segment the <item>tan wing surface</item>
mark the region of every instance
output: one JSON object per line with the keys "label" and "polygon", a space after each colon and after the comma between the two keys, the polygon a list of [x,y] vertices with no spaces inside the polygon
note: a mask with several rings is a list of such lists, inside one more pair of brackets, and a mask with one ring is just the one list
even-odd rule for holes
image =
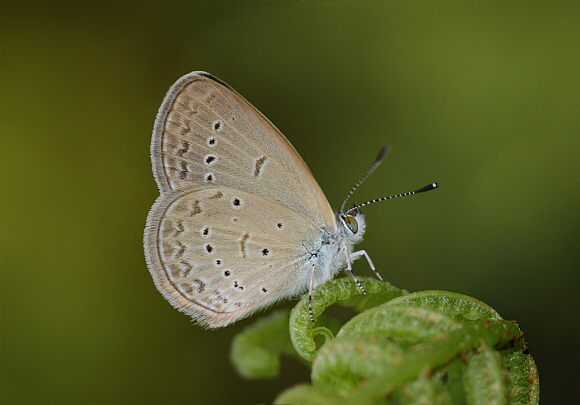
{"label": "tan wing surface", "polygon": [[179,79],[168,92],[159,110],[154,127],[151,149],[154,175],[162,193],[171,190],[198,189],[217,186],[225,186],[241,190],[280,204],[303,215],[319,226],[335,228],[336,224],[332,210],[325,196],[305,163],[290,143],[276,127],[254,107],[228,85],[205,72],[193,72]]}
{"label": "tan wing surface", "polygon": [[[145,253],[149,268],[158,289],[173,306],[209,327],[221,327],[246,316],[279,300],[305,291],[310,272],[305,244],[317,243],[304,237],[302,226],[305,221],[302,215],[293,210],[279,204],[248,193],[222,186],[192,191],[176,190],[165,193],[160,196],[149,213],[145,235]],[[311,239],[315,239],[319,234],[311,234]]]}

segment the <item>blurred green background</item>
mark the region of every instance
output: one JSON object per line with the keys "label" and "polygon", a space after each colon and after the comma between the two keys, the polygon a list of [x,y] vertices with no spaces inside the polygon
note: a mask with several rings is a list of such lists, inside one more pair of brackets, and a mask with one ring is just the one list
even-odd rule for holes
{"label": "blurred green background", "polygon": [[[206,70],[229,83],[274,122],[301,153],[335,209],[384,143],[392,145],[390,156],[357,192],[354,202],[406,191],[437,180],[442,188],[429,194],[374,205],[365,209],[368,227],[363,245],[384,277],[396,286],[410,290],[441,289],[464,293],[481,299],[521,326],[540,371],[542,404],[569,403],[579,377],[577,360],[579,263],[580,6],[571,2],[311,2],[192,1],[76,2],[17,1],[1,4],[1,127],[1,229],[0,404],[236,404],[271,401],[284,388],[309,378],[308,371],[295,361],[285,360],[281,377],[270,381],[245,381],[235,374],[228,359],[231,337],[264,313],[221,330],[205,331],[170,306],[155,289],[144,262],[142,236],[146,215],[158,192],[151,173],[149,145],[154,118],[165,92],[178,77],[192,70]],[[371,275],[365,263],[359,261],[354,268],[359,275]]]}

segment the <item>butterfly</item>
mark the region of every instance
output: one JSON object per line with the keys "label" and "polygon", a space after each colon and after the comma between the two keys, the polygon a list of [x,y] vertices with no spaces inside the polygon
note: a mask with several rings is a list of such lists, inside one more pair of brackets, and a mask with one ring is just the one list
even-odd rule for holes
{"label": "butterfly", "polygon": [[306,164],[284,135],[263,115],[231,87],[219,79],[205,72],[196,71],[179,78],[169,90],[160,107],[155,121],[151,144],[151,157],[154,176],[160,192],[148,215],[144,236],[144,247],[147,264],[156,287],[175,308],[189,315],[201,325],[211,328],[223,327],[284,299],[302,294],[328,281],[345,267],[363,293],[363,288],[352,272],[352,262],[364,256],[378,278],[382,279],[365,250],[354,251],[353,246],[362,240],[366,227],[365,218],[358,208],[370,203],[430,190],[438,186],[434,183],[412,192],[373,200],[346,210],[344,205],[357,187],[384,159],[388,147],[383,147],[369,170],[351,190],[338,212],[334,212]]}

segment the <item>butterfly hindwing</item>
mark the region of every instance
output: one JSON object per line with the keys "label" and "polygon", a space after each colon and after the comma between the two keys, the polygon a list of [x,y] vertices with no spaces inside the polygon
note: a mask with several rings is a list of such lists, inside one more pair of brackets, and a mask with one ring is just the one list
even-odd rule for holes
{"label": "butterfly hindwing", "polygon": [[212,187],[195,191],[179,190],[166,192],[157,200],[148,217],[145,238],[145,249],[147,261],[156,286],[174,306],[208,327],[220,327],[248,315],[281,299],[305,290],[309,274],[307,251],[297,242],[304,237],[300,224],[308,223],[301,215],[285,207],[249,193],[225,187]]}

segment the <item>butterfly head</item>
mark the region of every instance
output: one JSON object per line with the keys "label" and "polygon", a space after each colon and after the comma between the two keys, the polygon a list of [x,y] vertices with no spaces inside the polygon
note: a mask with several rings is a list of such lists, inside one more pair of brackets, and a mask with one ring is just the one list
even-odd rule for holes
{"label": "butterfly head", "polygon": [[354,243],[355,243],[361,240],[363,236],[366,229],[365,217],[360,210],[356,209],[347,213],[341,212],[337,213],[337,221],[344,235]]}

